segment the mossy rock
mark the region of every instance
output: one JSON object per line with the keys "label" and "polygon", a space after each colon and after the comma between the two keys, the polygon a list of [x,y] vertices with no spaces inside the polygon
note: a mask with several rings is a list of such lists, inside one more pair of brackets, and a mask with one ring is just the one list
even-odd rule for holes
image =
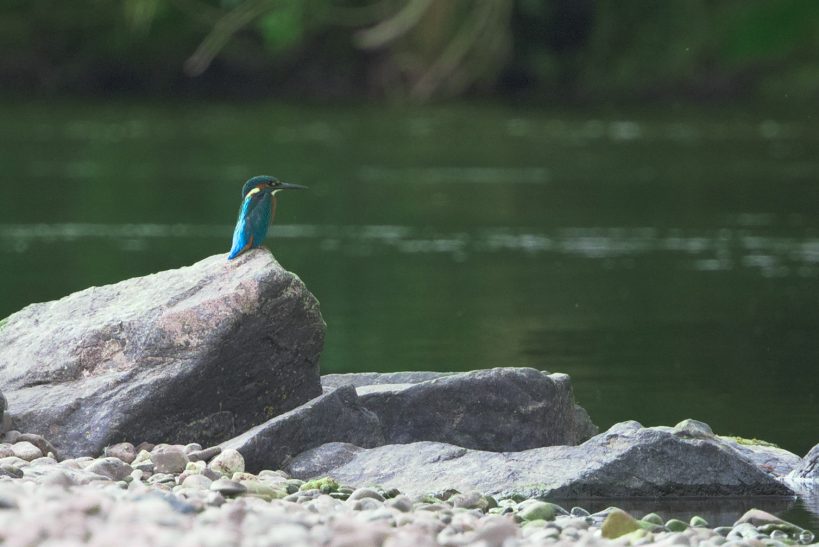
{"label": "mossy rock", "polygon": [[721,436],[722,438],[732,440],[741,445],[755,446],[759,446],[775,448],[781,448],[774,443],[754,438],[745,438],[737,436]]}
{"label": "mossy rock", "polygon": [[426,494],[419,497],[417,501],[421,503],[434,504],[439,504],[444,503],[444,500],[438,498],[433,494]]}
{"label": "mossy rock", "polygon": [[306,482],[300,486],[300,491],[315,490],[319,490],[322,494],[327,494],[338,491],[339,485],[335,480],[329,477],[322,477],[322,478],[311,480]]}
{"label": "mossy rock", "polygon": [[646,515],[640,520],[655,525],[660,525],[660,526],[664,525],[664,521],[662,519],[658,514],[654,513],[650,513]]}
{"label": "mossy rock", "polygon": [[689,524],[681,520],[677,519],[669,519],[665,524],[666,529],[672,532],[681,532],[689,528]]}
{"label": "mossy rock", "polygon": [[689,523],[691,527],[700,528],[707,528],[709,525],[707,521],[703,518],[696,515],[691,518]]}
{"label": "mossy rock", "polygon": [[640,526],[635,518],[628,513],[620,509],[613,509],[602,523],[601,530],[602,537],[609,539],[615,539],[627,534],[640,530]]}
{"label": "mossy rock", "polygon": [[556,515],[558,512],[555,505],[547,502],[539,501],[534,501],[526,506],[518,512],[518,516],[525,521],[535,521],[537,520],[550,521],[554,520]]}

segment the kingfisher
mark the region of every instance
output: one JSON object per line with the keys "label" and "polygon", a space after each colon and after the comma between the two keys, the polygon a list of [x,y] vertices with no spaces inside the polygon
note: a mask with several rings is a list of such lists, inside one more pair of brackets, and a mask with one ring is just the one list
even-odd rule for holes
{"label": "kingfisher", "polygon": [[269,226],[275,214],[276,202],[276,193],[282,190],[291,189],[308,189],[304,186],[283,182],[274,177],[264,175],[252,177],[244,183],[242,190],[242,202],[233,236],[232,247],[228,256],[228,260],[234,259],[248,249],[260,247],[267,234]]}

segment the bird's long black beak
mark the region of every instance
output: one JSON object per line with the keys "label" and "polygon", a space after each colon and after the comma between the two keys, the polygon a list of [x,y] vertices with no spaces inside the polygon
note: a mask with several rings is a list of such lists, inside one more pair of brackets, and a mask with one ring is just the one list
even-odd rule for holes
{"label": "bird's long black beak", "polygon": [[308,187],[301,185],[289,183],[282,182],[280,186],[279,185],[279,189],[309,189]]}

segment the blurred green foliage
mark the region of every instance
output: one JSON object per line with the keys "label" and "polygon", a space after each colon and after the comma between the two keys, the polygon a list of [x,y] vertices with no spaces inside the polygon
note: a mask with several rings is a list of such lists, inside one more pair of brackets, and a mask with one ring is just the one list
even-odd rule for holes
{"label": "blurred green foliage", "polygon": [[808,0],[358,0],[78,0],[5,0],[0,6],[0,84],[6,93],[77,94],[128,93],[132,94],[330,97],[392,97],[419,101],[465,95],[523,97],[534,101],[577,100],[643,101],[673,98],[738,98],[808,101],[819,99],[819,2]]}

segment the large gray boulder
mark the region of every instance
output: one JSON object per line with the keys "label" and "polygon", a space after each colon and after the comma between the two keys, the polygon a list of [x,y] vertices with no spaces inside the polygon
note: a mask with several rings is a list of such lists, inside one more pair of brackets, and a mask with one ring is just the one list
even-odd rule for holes
{"label": "large gray boulder", "polygon": [[802,481],[812,481],[817,483],[816,486],[819,490],[819,443],[812,448],[795,468],[791,474],[790,478]]}
{"label": "large gray boulder", "polygon": [[791,495],[792,491],[774,477],[758,468],[716,436],[691,435],[690,426],[644,428],[636,422],[624,422],[578,446],[556,446],[502,453],[472,450],[444,443],[419,442],[366,449],[343,443],[330,443],[303,453],[292,460],[287,470],[296,477],[306,479],[328,475],[340,482],[355,487],[375,484],[397,488],[410,496],[453,488],[463,492],[475,490],[503,497],[579,498],[588,497],[677,496],[716,496]]}
{"label": "large gray boulder", "polygon": [[284,270],[268,251],[260,248],[229,262],[224,254],[213,256],[187,267],[84,290],[57,301],[31,305],[5,319],[0,326],[0,382],[19,430],[46,435],[66,457],[100,453],[106,445],[124,440],[164,442],[219,442],[321,394],[318,362],[325,330],[318,303],[296,276]]}
{"label": "large gray boulder", "polygon": [[755,464],[759,469],[777,477],[785,477],[792,471],[799,466],[802,460],[799,456],[786,450],[767,443],[751,442],[733,437],[721,437],[728,445],[736,451],[742,454],[745,459]]}
{"label": "large gray boulder", "polygon": [[575,405],[570,378],[565,374],[549,374],[530,368],[496,368],[462,373],[408,372],[380,374],[372,373],[327,375],[322,377],[322,384],[327,388],[348,384],[356,387],[362,405],[379,418],[386,442],[390,444],[409,443],[419,441],[436,441],[473,449],[495,451],[516,451],[545,446],[579,444],[598,432],[583,409]]}
{"label": "large gray boulder", "polygon": [[[0,390],[0,434],[4,433],[9,429],[10,421],[5,414],[5,410],[7,409],[7,401],[5,397]],[[0,323],[0,327],[3,325]]]}
{"label": "large gray boulder", "polygon": [[293,456],[325,443],[341,441],[364,447],[372,447],[384,444],[384,439],[378,419],[374,414],[362,406],[353,386],[343,386],[337,389],[329,390],[321,396],[299,407],[259,425],[220,445],[223,450],[231,448],[239,451],[244,458],[246,469],[252,472],[257,472],[263,469],[281,469]]}

